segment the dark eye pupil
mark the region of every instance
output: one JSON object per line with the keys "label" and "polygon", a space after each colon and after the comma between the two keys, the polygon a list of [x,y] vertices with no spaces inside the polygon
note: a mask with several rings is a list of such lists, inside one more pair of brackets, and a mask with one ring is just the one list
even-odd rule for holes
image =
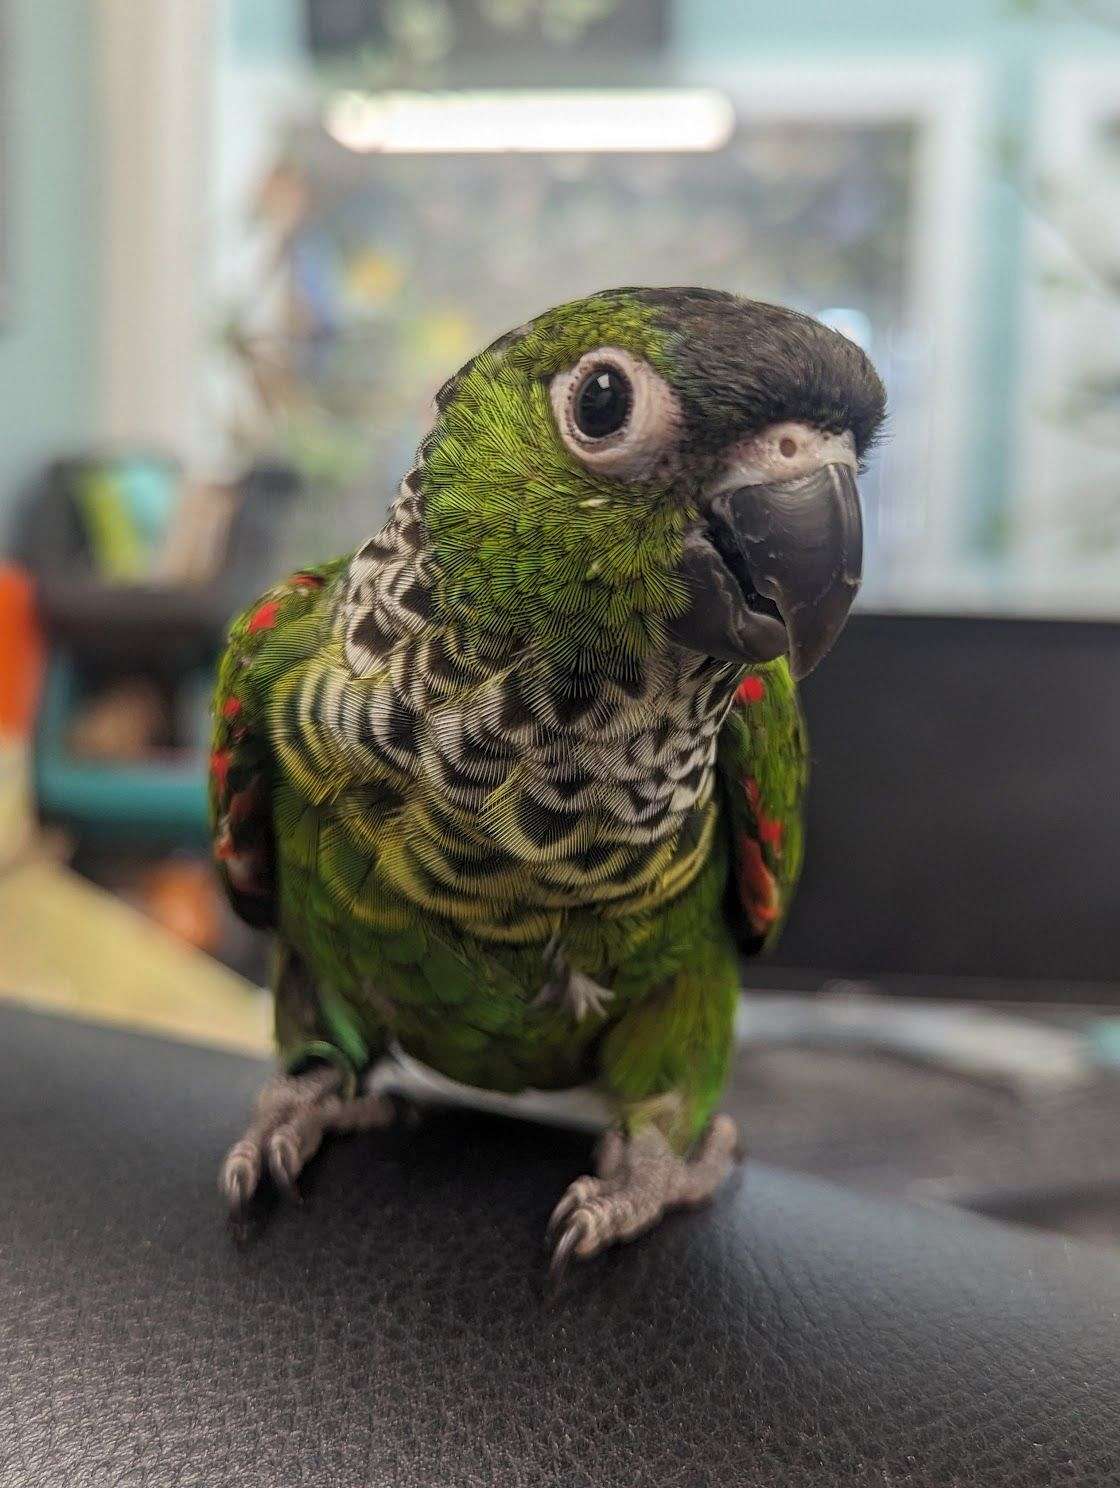
{"label": "dark eye pupil", "polygon": [[622,373],[613,368],[602,368],[588,375],[578,392],[574,402],[574,418],[579,431],[589,438],[601,438],[617,431],[623,426],[630,412],[631,400],[630,384]]}

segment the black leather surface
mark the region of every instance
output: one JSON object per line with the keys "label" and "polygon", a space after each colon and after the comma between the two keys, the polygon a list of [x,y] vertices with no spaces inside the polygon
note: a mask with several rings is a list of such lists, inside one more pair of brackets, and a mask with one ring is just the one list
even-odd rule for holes
{"label": "black leather surface", "polygon": [[315,1167],[303,1210],[281,1210],[254,1246],[235,1249],[220,1220],[213,1172],[263,1071],[252,1062],[8,1011],[0,1013],[0,1484],[51,1488],[204,1485],[456,1485],[699,1488],[717,1484],[1102,1485],[1120,1482],[1120,1408],[1116,1394],[1120,1257],[950,1212],[880,1203],[755,1166],[707,1211],[674,1220],[645,1240],[579,1272],[555,1301],[542,1299],[542,1229],[552,1201],[588,1160],[585,1139],[462,1116],[436,1117],[418,1131],[334,1143]]}

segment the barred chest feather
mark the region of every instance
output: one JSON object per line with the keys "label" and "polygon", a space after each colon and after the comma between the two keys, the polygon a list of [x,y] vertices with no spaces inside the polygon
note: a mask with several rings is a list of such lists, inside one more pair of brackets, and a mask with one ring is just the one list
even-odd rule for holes
{"label": "barred chest feather", "polygon": [[315,756],[331,759],[366,791],[373,788],[385,825],[378,842],[382,873],[413,902],[466,923],[486,919],[486,933],[517,940],[538,932],[555,912],[593,906],[600,914],[621,915],[654,908],[687,887],[707,858],[715,825],[714,764],[716,741],[738,678],[737,668],[674,647],[576,683],[535,651],[532,642],[479,635],[438,616],[437,577],[412,476],[405,481],[386,528],[354,555],[338,594],[335,615],[336,655],[305,673],[298,698],[299,731]]}

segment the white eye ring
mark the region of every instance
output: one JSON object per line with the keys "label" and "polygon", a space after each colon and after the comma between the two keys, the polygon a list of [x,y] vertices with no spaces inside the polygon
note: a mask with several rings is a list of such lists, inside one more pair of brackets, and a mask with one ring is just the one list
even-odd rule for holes
{"label": "white eye ring", "polygon": [[[585,354],[572,368],[555,376],[550,385],[550,400],[562,440],[571,453],[593,473],[620,479],[637,479],[649,477],[675,445],[681,421],[681,408],[676,394],[649,365],[621,348],[606,346]],[[616,431],[595,439],[579,430],[575,418],[575,401],[592,374],[605,370],[618,372],[630,386],[630,404],[626,420]]]}

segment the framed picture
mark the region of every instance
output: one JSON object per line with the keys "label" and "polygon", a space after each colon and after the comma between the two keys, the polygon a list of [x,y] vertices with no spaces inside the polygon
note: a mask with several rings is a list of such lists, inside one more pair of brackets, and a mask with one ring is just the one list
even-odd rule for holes
{"label": "framed picture", "polygon": [[[938,603],[947,557],[958,540],[967,372],[981,86],[969,63],[896,61],[888,65],[774,63],[674,79],[668,91],[694,89],[724,101],[731,124],[709,147],[588,151],[496,149],[476,153],[360,150],[331,135],[329,109],[277,143],[276,166],[255,189],[257,221],[273,219],[285,277],[262,358],[251,374],[303,416],[317,406],[331,422],[334,450],[342,427],[369,439],[368,460],[388,499],[427,418],[428,399],[441,380],[479,346],[550,305],[615,283],[700,284],[791,304],[831,323],[867,347],[891,393],[891,436],[873,458],[864,483],[867,544],[865,603],[897,607]],[[352,508],[336,504],[323,542],[333,551],[375,521],[368,484]]]}
{"label": "framed picture", "polygon": [[1116,613],[1120,608],[1120,230],[1120,69],[1110,62],[1068,61],[1054,65],[1043,77],[1034,146],[1033,190],[1024,295],[1024,345],[1031,347],[1023,377],[1012,533],[1021,589],[1030,608],[1057,613]]}

